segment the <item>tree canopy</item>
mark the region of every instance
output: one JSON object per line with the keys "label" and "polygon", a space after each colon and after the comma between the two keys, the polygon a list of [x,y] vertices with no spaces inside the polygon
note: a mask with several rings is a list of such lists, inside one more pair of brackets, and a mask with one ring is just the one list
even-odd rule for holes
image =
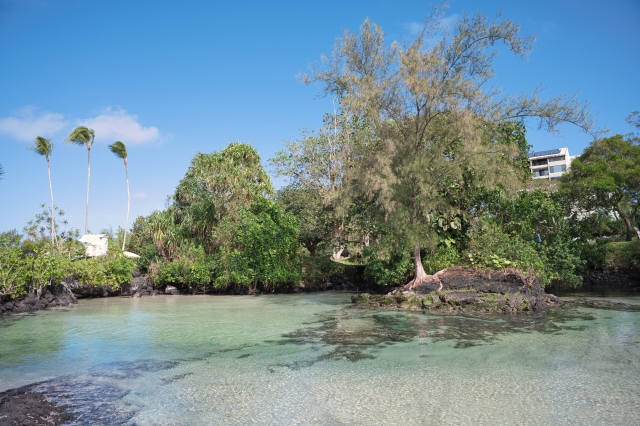
{"label": "tree canopy", "polygon": [[580,209],[584,210],[586,215],[598,209],[617,213],[624,222],[626,230],[626,240],[630,242],[634,235],[634,219],[640,207],[640,143],[635,140],[618,135],[600,139],[591,143],[580,156],[572,162],[570,172],[564,175],[561,182],[562,188],[571,195],[572,199]]}
{"label": "tree canopy", "polygon": [[[588,132],[592,131],[591,118],[585,105],[580,105],[574,97],[561,96],[543,101],[538,91],[528,95],[503,94],[487,83],[495,76],[493,61],[497,53],[489,50],[499,43],[517,57],[524,58],[531,49],[534,38],[519,35],[519,26],[508,20],[491,19],[479,13],[461,18],[450,32],[441,28],[442,11],[436,6],[427,18],[423,30],[412,42],[387,45],[381,28],[366,19],[357,35],[346,30],[336,43],[332,56],[303,77],[306,82],[320,82],[324,94],[339,97],[342,109],[373,123],[378,142],[357,153],[359,174],[353,181],[352,190],[374,201],[397,240],[413,249],[416,271],[415,284],[426,278],[420,256],[420,249],[433,244],[429,225],[434,212],[448,212],[451,208],[447,196],[449,187],[462,184],[465,179],[481,180],[487,186],[497,185],[508,186],[518,181],[518,167],[512,167],[515,159],[522,156],[522,146],[499,137],[503,124],[537,117],[539,127],[556,132],[560,123],[571,122]],[[435,37],[439,34],[444,34],[438,42]]]}

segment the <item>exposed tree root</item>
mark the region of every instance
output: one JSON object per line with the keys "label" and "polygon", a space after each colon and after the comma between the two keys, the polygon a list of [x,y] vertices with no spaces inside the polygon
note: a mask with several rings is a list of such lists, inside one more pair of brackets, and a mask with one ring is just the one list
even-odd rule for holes
{"label": "exposed tree root", "polygon": [[424,274],[419,274],[412,280],[407,283],[404,288],[408,290],[412,290],[421,285],[430,284],[434,283],[439,285],[437,291],[441,291],[443,287],[442,280],[441,282],[440,276],[445,272],[446,268],[439,271],[432,275]]}

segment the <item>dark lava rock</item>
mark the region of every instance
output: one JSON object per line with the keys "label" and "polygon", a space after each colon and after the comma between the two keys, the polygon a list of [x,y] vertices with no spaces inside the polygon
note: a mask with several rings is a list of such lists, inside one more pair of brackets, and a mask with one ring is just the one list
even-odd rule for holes
{"label": "dark lava rock", "polygon": [[149,277],[139,276],[133,278],[130,283],[121,285],[121,296],[144,296],[153,295],[161,293],[160,291],[156,290],[153,281]]}
{"label": "dark lava rock", "polygon": [[159,294],[163,292],[157,291],[151,278],[142,276],[132,277],[131,282],[121,285],[119,289],[114,289],[109,286],[97,286],[90,284],[85,284],[81,283],[74,277],[68,277],[65,281],[77,298],[105,297],[122,296],[145,296]]}
{"label": "dark lava rock", "polygon": [[539,311],[561,305],[563,301],[551,294],[546,294],[537,278],[526,276],[516,270],[485,270],[457,267],[451,267],[432,276],[426,282],[414,287],[405,287],[397,289],[383,296],[373,296],[365,294],[353,298],[353,302],[360,305],[393,307],[405,309],[421,310],[467,311],[512,313],[532,310]]}
{"label": "dark lava rock", "polygon": [[605,300],[592,299],[594,300],[585,300],[581,303],[586,306],[595,308],[604,309],[618,310],[623,311],[640,311],[640,305],[636,305],[618,302],[614,302]]}
{"label": "dark lava rock", "polygon": [[19,425],[59,425],[74,420],[75,416],[71,413],[66,412],[68,407],[64,405],[61,406],[47,400],[44,394],[37,392],[29,392],[22,388],[16,390],[8,391],[0,394],[0,426]]}
{"label": "dark lava rock", "polygon": [[57,306],[66,306],[73,303],[77,303],[76,298],[67,285],[64,283],[55,284],[45,287],[39,297],[33,293],[20,300],[15,300],[4,303],[0,303],[0,314],[30,312]]}

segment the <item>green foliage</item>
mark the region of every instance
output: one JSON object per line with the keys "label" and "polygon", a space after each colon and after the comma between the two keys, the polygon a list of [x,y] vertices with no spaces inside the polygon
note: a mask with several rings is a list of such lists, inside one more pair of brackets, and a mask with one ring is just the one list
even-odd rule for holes
{"label": "green foliage", "polygon": [[24,261],[26,269],[26,276],[30,293],[34,292],[39,296],[43,289],[50,284],[56,284],[60,282],[69,275],[71,261],[66,257],[60,254],[52,252],[47,252],[44,248],[40,247],[25,257]]}
{"label": "green foliage", "polygon": [[468,247],[463,257],[468,264],[476,267],[501,269],[514,268],[522,271],[526,274],[540,278],[543,287],[556,281],[570,287],[580,286],[582,279],[578,274],[586,269],[586,261],[580,257],[579,247],[567,239],[557,238],[544,241],[540,244],[535,242],[533,238],[525,239],[514,231],[507,233],[504,228],[490,221],[486,221],[472,231]]}
{"label": "green foliage", "polygon": [[277,202],[283,208],[285,212],[291,214],[296,218],[299,228],[298,240],[309,251],[312,256],[316,255],[318,244],[331,242],[333,223],[332,208],[324,204],[320,192],[310,187],[298,186],[291,185],[281,189],[277,193]]}
{"label": "green foliage", "polygon": [[112,144],[108,146],[109,150],[117,156],[117,157],[122,159],[126,161],[126,160],[128,156],[126,146],[123,142],[119,141],[117,141]]}
{"label": "green foliage", "polygon": [[217,235],[224,235],[224,240],[231,239],[231,244],[221,247],[221,253],[220,264],[221,274],[216,280],[216,287],[224,287],[235,284],[255,288],[259,282],[265,290],[272,289],[277,286],[294,284],[300,281],[300,270],[297,257],[298,235],[297,223],[293,217],[283,212],[279,206],[266,198],[258,199],[252,206],[250,210],[241,210],[239,223],[226,222],[222,224]]}
{"label": "green foliage", "polygon": [[573,161],[569,172],[564,175],[560,185],[562,190],[573,203],[587,214],[602,209],[608,213],[616,212],[624,222],[627,241],[631,241],[635,235],[634,226],[638,226],[636,216],[640,208],[640,141],[635,138],[625,138],[621,135],[616,135],[612,137],[595,140],[585,149],[584,153]]}
{"label": "green foliage", "polygon": [[499,227],[493,223],[484,223],[472,231],[468,247],[463,257],[469,265],[484,268],[503,268],[512,267],[527,272],[531,272],[540,278],[545,285],[550,283],[554,277],[546,270],[544,261],[533,244],[522,240],[517,234],[507,234]]}
{"label": "green foliage", "polygon": [[454,245],[450,244],[442,244],[431,252],[427,252],[423,258],[423,265],[424,269],[427,274],[433,274],[448,267],[459,265],[461,261],[460,254]]}
{"label": "green foliage", "polygon": [[26,293],[26,285],[28,281],[27,271],[22,252],[18,244],[12,239],[5,234],[0,235],[0,302],[3,298],[10,297],[17,297]]}
{"label": "green foliage", "polygon": [[93,129],[88,128],[84,126],[79,126],[73,130],[65,141],[65,143],[71,143],[87,147],[87,149],[91,149],[91,145],[92,145],[95,138],[95,133]]}
{"label": "green foliage", "polygon": [[134,261],[125,257],[121,252],[117,252],[110,251],[107,255],[95,258],[83,259],[71,262],[70,272],[80,283],[97,287],[102,286],[107,286],[114,290],[119,288],[123,284],[131,281],[131,275],[135,266]]}
{"label": "green foliage", "polygon": [[640,239],[628,242],[611,242],[605,245],[606,251],[604,265],[610,268],[629,267],[633,267],[637,268],[640,267]]}
{"label": "green foliage", "polygon": [[195,247],[192,246],[183,248],[175,259],[169,262],[160,262],[158,266],[158,272],[153,277],[155,281],[159,283],[175,285],[188,288],[193,292],[205,291],[214,280],[216,267],[214,259],[210,256],[206,255],[202,247]]}
{"label": "green foliage", "polygon": [[35,151],[38,155],[45,156],[48,160],[52,152],[53,148],[53,144],[50,139],[46,139],[38,135],[35,139],[34,145],[28,147],[27,149]]}
{"label": "green foliage", "polygon": [[407,251],[398,251],[384,259],[380,259],[377,250],[372,247],[366,247],[363,251],[363,256],[367,262],[363,275],[365,279],[371,280],[380,285],[398,285],[407,282],[412,272],[414,265],[413,260]]}
{"label": "green foliage", "polygon": [[51,211],[43,204],[39,205],[42,211],[36,214],[33,219],[28,221],[23,230],[28,240],[23,242],[23,252],[33,252],[36,247],[46,247],[52,249],[57,253],[64,253],[69,259],[84,254],[84,246],[76,240],[80,235],[79,230],[73,228],[67,229],[67,221],[61,219],[66,213],[57,206],[54,206],[53,211],[57,217],[55,231],[55,246],[52,247],[50,242],[52,230]]}
{"label": "green foliage", "polygon": [[302,282],[306,285],[316,285],[324,283],[333,275],[344,273],[345,269],[345,265],[332,260],[327,256],[311,256],[303,251],[299,255],[301,266]]}

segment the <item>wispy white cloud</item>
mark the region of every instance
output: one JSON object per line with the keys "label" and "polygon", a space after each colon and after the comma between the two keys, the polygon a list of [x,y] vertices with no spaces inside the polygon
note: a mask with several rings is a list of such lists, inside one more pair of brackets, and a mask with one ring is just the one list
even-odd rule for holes
{"label": "wispy white cloud", "polygon": [[452,29],[456,22],[460,17],[458,14],[451,14],[453,15],[443,17],[440,21],[441,27],[444,28]]}
{"label": "wispy white cloud", "polygon": [[135,200],[145,200],[149,197],[148,196],[146,193],[142,192],[137,192],[139,193],[135,193],[132,198]]}
{"label": "wispy white cloud", "polygon": [[[449,29],[453,28],[454,24],[461,17],[457,14],[451,14],[453,15],[443,17],[439,22],[441,30]],[[424,28],[424,22],[411,21],[411,22],[404,24],[405,29],[412,35],[417,36]]]}
{"label": "wispy white cloud", "polygon": [[17,111],[13,116],[0,119],[0,133],[5,133],[16,139],[23,141],[32,141],[38,136],[49,137],[64,128],[68,123],[62,114],[46,112],[37,115],[34,107],[26,107]]}
{"label": "wispy white cloud", "polygon": [[96,141],[112,142],[116,140],[120,140],[126,143],[136,144],[157,141],[160,137],[160,133],[157,127],[152,126],[148,127],[144,127],[140,124],[136,115],[132,114],[121,108],[116,109],[106,108],[101,114],[95,117],[77,121],[79,125],[87,126],[95,131]]}
{"label": "wispy white cloud", "polygon": [[413,21],[404,25],[404,26],[408,32],[412,35],[416,35],[420,33],[424,27],[424,24],[420,22],[413,22]]}

